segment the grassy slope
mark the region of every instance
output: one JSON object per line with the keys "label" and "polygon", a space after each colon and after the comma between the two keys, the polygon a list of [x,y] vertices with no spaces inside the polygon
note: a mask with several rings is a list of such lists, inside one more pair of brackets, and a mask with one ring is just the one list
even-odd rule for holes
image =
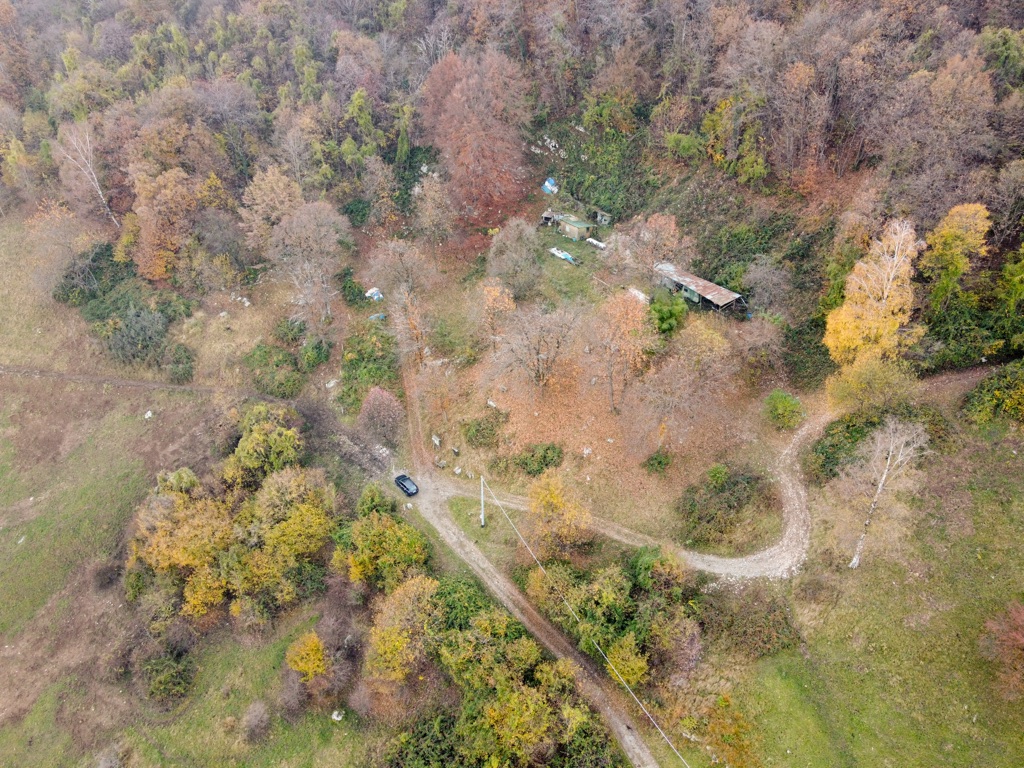
{"label": "grassy slope", "polygon": [[739,696],[758,724],[767,765],[844,766],[1018,766],[1024,764],[1024,705],[1003,703],[992,693],[993,667],[979,655],[978,643],[984,621],[1020,593],[1024,559],[1019,543],[1024,537],[1024,488],[1021,459],[1005,447],[981,445],[975,449],[967,472],[958,477],[958,485],[969,494],[973,532],[956,537],[942,526],[942,505],[923,514],[902,561],[867,561],[859,571],[842,573],[843,593],[819,626],[805,631],[808,654],[790,653],[762,662],[751,685]]}
{"label": "grassy slope", "polygon": [[[0,503],[7,504],[20,500],[22,505],[29,504],[31,512],[0,528],[0,635],[12,636],[63,586],[70,573],[85,561],[112,553],[135,504],[144,492],[147,482],[141,462],[130,452],[128,442],[139,430],[140,420],[117,408],[95,424],[81,444],[55,464],[37,464],[26,470],[16,470],[13,441],[0,436]],[[29,502],[26,497],[35,497],[37,501]]]}

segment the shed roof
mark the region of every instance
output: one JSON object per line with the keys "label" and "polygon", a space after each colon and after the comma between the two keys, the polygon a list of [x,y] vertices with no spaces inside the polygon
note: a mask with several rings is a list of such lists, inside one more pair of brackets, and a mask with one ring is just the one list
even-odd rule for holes
{"label": "shed roof", "polygon": [[580,229],[588,229],[593,228],[597,225],[593,223],[581,220],[569,215],[564,215],[557,219],[562,223]]}
{"label": "shed roof", "polygon": [[681,270],[673,264],[667,262],[663,262],[655,265],[654,269],[678,285],[687,287],[720,308],[728,305],[743,297],[737,293]]}

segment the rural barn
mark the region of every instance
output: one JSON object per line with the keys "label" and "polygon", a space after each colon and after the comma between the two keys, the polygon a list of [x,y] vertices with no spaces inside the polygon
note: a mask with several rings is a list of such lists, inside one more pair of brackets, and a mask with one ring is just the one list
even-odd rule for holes
{"label": "rural barn", "polygon": [[594,228],[595,224],[578,219],[574,217],[565,215],[558,219],[559,227],[559,231],[564,235],[574,241],[585,240],[590,237],[591,232]]}
{"label": "rural barn", "polygon": [[654,269],[661,275],[663,284],[671,290],[681,292],[685,298],[694,303],[701,304],[705,303],[717,310],[721,310],[736,307],[746,307],[746,303],[741,295],[684,271],[669,262],[663,262],[655,265]]}

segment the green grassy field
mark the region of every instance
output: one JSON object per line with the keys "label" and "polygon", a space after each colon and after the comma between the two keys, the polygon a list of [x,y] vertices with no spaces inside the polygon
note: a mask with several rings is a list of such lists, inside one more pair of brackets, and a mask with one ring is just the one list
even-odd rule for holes
{"label": "green grassy field", "polygon": [[[1024,462],[1005,444],[991,444],[974,435],[963,460],[944,463],[944,471],[955,478],[955,490],[933,495],[926,487],[916,496],[917,526],[896,556],[877,556],[855,571],[839,569],[832,575],[841,590],[837,600],[812,626],[803,628],[805,653],[791,652],[761,662],[736,698],[758,726],[765,765],[794,766],[1024,766],[1024,703],[1005,703],[993,692],[994,666],[981,656],[979,645],[985,621],[1022,593],[1024,522]],[[946,504],[961,491],[969,502],[970,528],[950,526]]]}
{"label": "green grassy field", "polygon": [[[0,436],[0,504],[8,507],[0,534],[0,635],[11,637],[62,587],[71,573],[81,564],[113,553],[134,506],[146,490],[147,480],[142,463],[130,449],[130,442],[142,431],[141,419],[118,407],[90,425],[82,442],[59,461],[42,461],[19,469],[13,438]],[[17,406],[6,413],[8,422]],[[10,510],[17,501],[18,513]],[[10,435],[15,429],[8,426],[6,432]]]}

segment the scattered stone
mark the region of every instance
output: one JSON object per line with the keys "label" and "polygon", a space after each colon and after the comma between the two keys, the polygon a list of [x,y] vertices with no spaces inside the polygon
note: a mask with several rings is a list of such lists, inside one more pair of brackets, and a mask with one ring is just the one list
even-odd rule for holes
{"label": "scattered stone", "polygon": [[246,298],[242,298],[242,300],[243,306],[248,308],[251,304],[250,300]]}
{"label": "scattered stone", "polygon": [[487,401],[487,405],[491,408],[497,408],[497,405],[492,400],[488,399]]}
{"label": "scattered stone", "polygon": [[345,716],[343,711],[334,710],[331,715],[331,719],[336,722],[341,722]]}
{"label": "scattered stone", "polygon": [[153,414],[151,410],[148,410],[145,414],[143,418],[147,420],[152,418]]}
{"label": "scattered stone", "polygon": [[334,379],[332,379],[326,383],[326,389],[331,390],[329,389],[333,389],[338,383],[338,380]]}
{"label": "scattered stone", "polygon": [[447,461],[445,460],[435,461],[435,466],[436,466],[441,469],[443,469],[447,467]]}
{"label": "scattered stone", "polygon": [[451,450],[452,450],[453,455],[457,457],[460,455],[460,449],[457,447],[453,446]]}
{"label": "scattered stone", "polygon": [[460,467],[456,467],[454,471],[455,474],[457,475],[461,475],[462,473],[462,468]]}
{"label": "scattered stone", "polygon": [[614,440],[611,438],[607,438],[607,442],[610,443],[614,443]]}
{"label": "scattered stone", "polygon": [[407,510],[411,510],[413,508],[413,504],[411,503],[407,503],[406,502],[405,507]]}
{"label": "scattered stone", "polygon": [[432,435],[432,441],[435,449],[439,449],[441,444],[441,440],[440,436],[436,435]]}
{"label": "scattered stone", "polygon": [[26,540],[26,536],[24,534],[17,542],[18,545],[22,544]]}
{"label": "scattered stone", "polygon": [[583,455],[584,457],[588,457],[592,454],[593,450],[589,447],[584,447],[583,451]]}
{"label": "scattered stone", "polygon": [[218,316],[223,319],[224,319],[228,318],[229,314],[227,311],[221,311]]}

